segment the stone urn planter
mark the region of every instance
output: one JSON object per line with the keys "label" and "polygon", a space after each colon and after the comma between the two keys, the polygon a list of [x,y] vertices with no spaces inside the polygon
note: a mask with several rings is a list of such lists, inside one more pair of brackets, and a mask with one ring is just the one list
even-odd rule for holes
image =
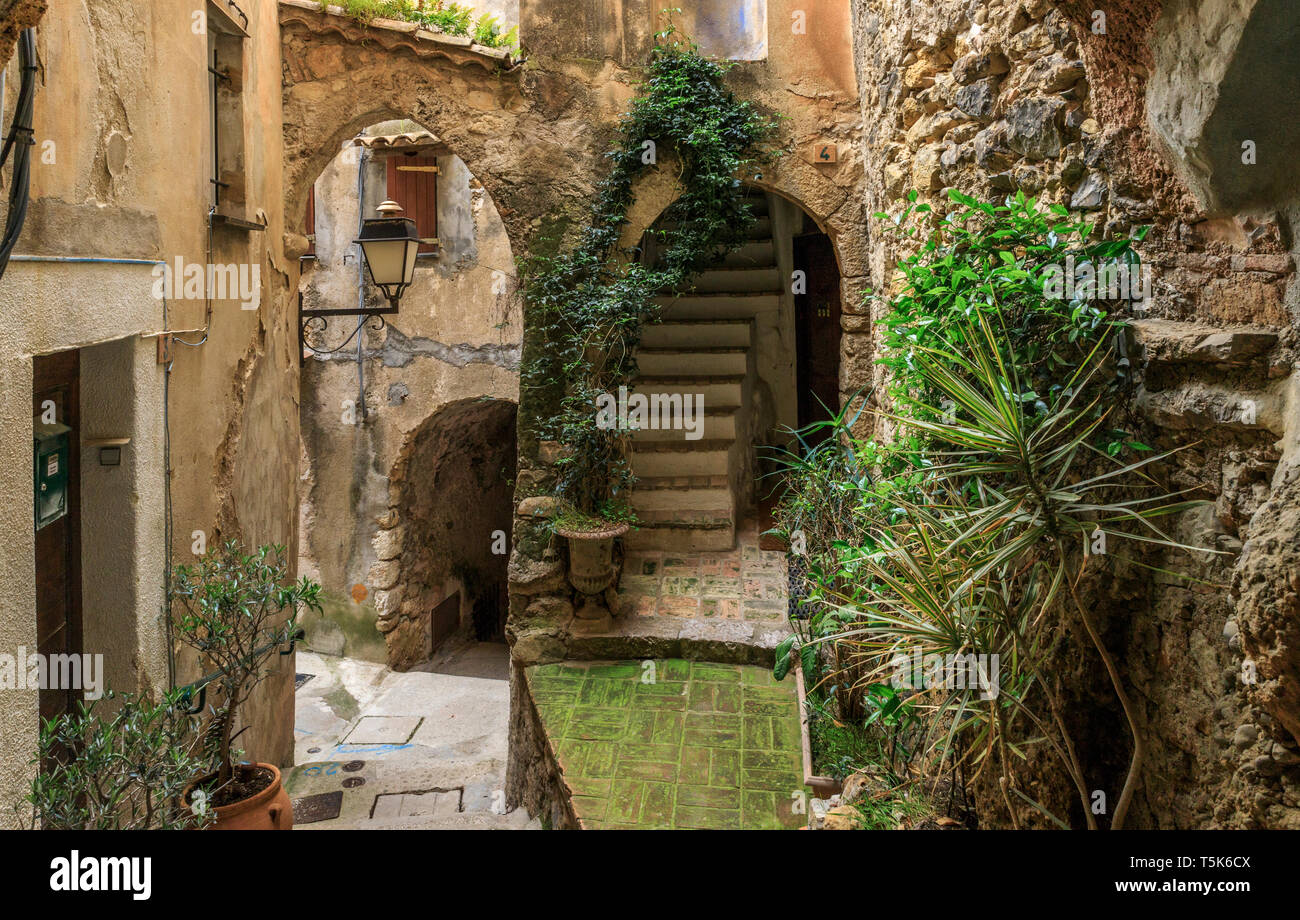
{"label": "stone urn planter", "polygon": [[615,584],[615,572],[613,564],[613,548],[615,539],[629,531],[628,523],[607,524],[604,530],[579,530],[561,526],[555,527],[555,533],[567,539],[569,548],[569,564],[568,579],[571,585],[580,592],[587,595],[600,594]]}
{"label": "stone urn planter", "polygon": [[[281,774],[277,767],[265,762],[237,767],[247,772],[256,769],[271,771],[272,779],[269,784],[252,795],[239,801],[212,808],[217,820],[208,828],[215,830],[291,830],[293,825],[292,807],[289,797],[283,787]],[[210,781],[217,775],[213,773],[197,780],[186,789],[184,796],[186,802],[190,802],[195,788]]]}

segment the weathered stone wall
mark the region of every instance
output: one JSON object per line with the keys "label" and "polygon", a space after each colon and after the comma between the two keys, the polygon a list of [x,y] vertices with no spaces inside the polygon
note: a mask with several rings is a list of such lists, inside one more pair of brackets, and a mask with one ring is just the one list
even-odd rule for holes
{"label": "weathered stone wall", "polygon": [[36,25],[45,12],[47,4],[45,0],[0,0],[0,62],[7,62],[14,51],[16,41],[20,33],[25,29]]}
{"label": "weathered stone wall", "polygon": [[[1223,209],[1232,194],[1201,201],[1181,177],[1204,171],[1204,162],[1181,163],[1156,132],[1192,106],[1171,105],[1169,95],[1187,84],[1190,69],[1216,85],[1196,89],[1212,125],[1218,74],[1232,71],[1229,60],[1197,67],[1187,61],[1187,49],[1200,43],[1204,55],[1232,57],[1237,45],[1216,26],[1250,19],[1265,3],[1172,3],[1162,18],[1159,0],[1105,4],[1104,33],[1090,3],[1047,0],[915,3],[855,0],[853,30],[866,138],[864,195],[868,211],[894,211],[911,187],[943,211],[950,186],[986,199],[1020,189],[1085,214],[1114,234],[1148,223],[1154,227],[1140,250],[1154,275],[1153,296],[1134,317],[1143,373],[1135,421],[1160,449],[1193,442],[1165,471],[1174,487],[1192,489],[1213,503],[1176,521],[1173,536],[1223,553],[1213,557],[1176,553],[1144,561],[1189,573],[1206,584],[1182,582],[1111,561],[1092,585],[1110,649],[1122,658],[1125,679],[1137,694],[1150,749],[1133,821],[1146,826],[1296,826],[1300,813],[1294,806],[1296,739],[1276,729],[1295,708],[1296,661],[1282,624],[1297,595],[1282,563],[1294,564],[1295,526],[1283,497],[1295,477],[1280,471],[1283,444],[1296,438],[1288,394],[1296,337],[1290,219],[1284,200],[1250,201],[1248,214]],[[1128,758],[1121,713],[1098,692],[1080,694],[1074,722],[1086,758],[1113,802]],[[1057,765],[1043,762],[1029,793],[1068,812],[1072,792],[1050,778]],[[876,284],[887,287],[898,252],[888,245],[876,249],[870,272]],[[1083,658],[1067,677],[1075,686],[1105,687],[1104,672]],[[1251,693],[1241,679],[1243,638],[1260,669],[1260,685]],[[987,824],[1006,823],[999,795],[980,800]],[[1247,586],[1235,600],[1225,590],[1237,566]],[[1220,7],[1203,25],[1187,7]],[[1198,180],[1201,188],[1223,181],[1218,174]],[[1196,149],[1194,138],[1183,136],[1179,148]],[[845,372],[867,380],[865,365]]]}
{"label": "weathered stone wall", "polygon": [[[408,666],[422,660],[428,645],[395,625],[400,608],[403,622],[427,631],[429,610],[461,586],[448,581],[451,569],[443,565],[434,582],[410,582],[411,570],[392,579],[393,533],[406,533],[410,546],[433,547],[481,570],[496,526],[477,532],[472,525],[498,505],[509,507],[512,494],[491,494],[513,480],[513,406],[518,397],[517,369],[522,325],[513,260],[505,229],[487,193],[457,156],[438,154],[438,251],[419,257],[415,279],[383,331],[364,330],[356,341],[334,354],[305,354],[302,382],[304,458],[301,558],[303,569],[325,587],[325,617],[308,619],[308,642],[314,650]],[[363,274],[354,241],[361,216],[374,216],[376,205],[386,197],[387,156],[402,156],[402,152],[353,146],[350,141],[315,182],[315,259],[306,261],[301,284],[306,308],[335,309],[356,305],[383,306],[382,299]],[[449,483],[447,470],[424,469],[420,462],[455,455],[454,442],[435,457],[411,458],[445,407],[478,396],[509,401],[509,427],[498,436],[497,450],[509,450],[509,475],[495,477],[484,492],[468,482]],[[407,506],[417,501],[470,510],[456,541],[403,518]],[[320,349],[336,348],[356,327],[352,317],[334,318],[325,333],[308,336]],[[442,433],[471,447],[477,443],[472,419],[460,419],[463,429]],[[382,136],[414,129],[410,122],[377,125],[367,133]],[[395,482],[401,472],[411,484],[399,503]],[[490,568],[504,585],[505,554]],[[484,582],[476,597],[496,589]],[[461,592],[467,606],[476,599]]]}
{"label": "weathered stone wall", "polygon": [[[8,320],[0,337],[0,411],[6,423],[4,508],[0,510],[0,648],[36,647],[31,462],[32,356],[82,348],[83,439],[130,435],[121,467],[97,469],[91,449],[83,450],[83,540],[83,587],[86,653],[101,653],[116,690],[163,689],[170,678],[163,624],[168,474],[163,457],[165,367],[157,362],[155,336],[176,329],[198,347],[176,347],[167,386],[166,419],[170,432],[172,562],[190,561],[197,531],[207,540],[295,543],[297,423],[293,317],[282,238],[280,59],[274,0],[240,2],[252,21],[242,51],[244,190],[250,218],[268,220],[267,231],[216,229],[209,257],[208,209],[212,199],[207,35],[195,33],[191,7],[164,0],[51,3],[36,32],[41,69],[36,90],[30,205],[23,233],[0,287],[0,303]],[[285,657],[245,712],[248,731],[239,739],[249,756],[283,765],[292,757],[292,657]],[[179,259],[187,265],[230,264],[258,270],[257,301],[249,310],[233,299],[213,299],[209,316],[203,297],[157,296],[155,263]],[[6,691],[0,701],[0,822],[11,821],[10,795],[26,791],[37,726],[36,693]],[[198,676],[194,663],[181,656],[174,676],[179,684]],[[18,82],[12,69],[6,85],[6,122],[11,118]],[[10,14],[44,4],[5,5]]]}

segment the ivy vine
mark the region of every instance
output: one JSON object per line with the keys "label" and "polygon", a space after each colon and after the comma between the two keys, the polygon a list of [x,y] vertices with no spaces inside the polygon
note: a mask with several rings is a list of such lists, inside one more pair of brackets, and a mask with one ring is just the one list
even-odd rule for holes
{"label": "ivy vine", "polygon": [[[606,154],[613,168],[599,186],[587,223],[572,246],[555,254],[538,254],[522,262],[522,279],[538,344],[520,372],[524,388],[563,387],[559,410],[540,422],[539,437],[561,443],[554,492],[568,526],[632,520],[628,494],[634,480],[627,458],[628,430],[597,425],[597,397],[631,384],[636,372],[634,353],[645,325],[660,319],[656,297],[687,291],[693,277],[745,241],[754,220],[746,205],[742,179],[773,154],[767,143],[777,124],[749,102],[738,100],[723,81],[732,64],[708,59],[671,27],[657,34],[646,77],[620,124],[616,147]],[[653,230],[660,255],[654,266],[639,262],[636,250],[620,246],[637,179],[653,169],[665,153],[675,156],[680,193]]]}

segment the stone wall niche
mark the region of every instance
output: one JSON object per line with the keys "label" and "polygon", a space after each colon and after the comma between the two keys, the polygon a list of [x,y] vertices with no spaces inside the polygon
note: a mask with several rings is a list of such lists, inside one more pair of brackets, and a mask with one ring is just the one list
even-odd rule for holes
{"label": "stone wall niche", "polygon": [[1183,178],[1209,213],[1229,213],[1269,207],[1294,197],[1300,188],[1294,165],[1300,155],[1300,133],[1295,128],[1300,109],[1300,72],[1295,65],[1295,50],[1300,43],[1300,23],[1292,0],[1172,0],[1164,8],[1150,43],[1155,67],[1147,88],[1148,115],[1153,128],[1170,150]]}

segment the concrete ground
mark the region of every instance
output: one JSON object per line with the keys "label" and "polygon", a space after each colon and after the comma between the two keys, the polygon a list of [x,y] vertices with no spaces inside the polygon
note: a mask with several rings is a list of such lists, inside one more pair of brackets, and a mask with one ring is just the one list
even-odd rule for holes
{"label": "concrete ground", "polygon": [[297,668],[295,767],[287,772],[286,787],[294,803],[295,829],[391,828],[460,829],[528,829],[541,827],[522,810],[503,813],[509,705],[507,647],[500,643],[481,643],[455,636],[421,669],[398,673],[379,664],[298,651]]}

